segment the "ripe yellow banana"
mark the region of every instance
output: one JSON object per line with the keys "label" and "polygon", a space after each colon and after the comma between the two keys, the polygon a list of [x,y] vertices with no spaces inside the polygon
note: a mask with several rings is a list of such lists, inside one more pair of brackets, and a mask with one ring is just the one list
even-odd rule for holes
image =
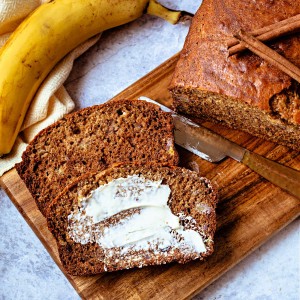
{"label": "ripe yellow banana", "polygon": [[78,45],[96,34],[107,29],[129,22],[141,16],[147,6],[148,0],[98,0],[55,0],[39,7],[20,25],[0,52],[0,151],[0,155],[9,153],[15,140],[31,100],[42,82],[57,62]]}
{"label": "ripe yellow banana", "polygon": [[[81,43],[100,32],[121,25],[139,18],[147,9],[150,0],[54,0],[39,7],[26,19],[20,25],[0,51],[0,156],[10,152],[17,136],[30,103],[41,83],[60,59]],[[152,9],[150,14],[155,15],[156,8]],[[168,20],[168,15],[163,17],[159,11],[160,16]]]}

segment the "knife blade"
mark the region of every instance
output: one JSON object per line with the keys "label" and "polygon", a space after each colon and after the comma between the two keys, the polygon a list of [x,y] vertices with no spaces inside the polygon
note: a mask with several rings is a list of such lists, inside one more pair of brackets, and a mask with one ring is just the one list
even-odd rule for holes
{"label": "knife blade", "polygon": [[147,97],[141,96],[139,100],[147,101],[157,105],[164,111],[170,113],[172,116],[175,129],[174,132],[175,143],[204,159],[214,163],[220,161],[228,156],[244,164],[260,175],[281,188],[300,199],[300,171],[290,168],[268,159],[250,151],[214,132],[173,111],[169,108]]}

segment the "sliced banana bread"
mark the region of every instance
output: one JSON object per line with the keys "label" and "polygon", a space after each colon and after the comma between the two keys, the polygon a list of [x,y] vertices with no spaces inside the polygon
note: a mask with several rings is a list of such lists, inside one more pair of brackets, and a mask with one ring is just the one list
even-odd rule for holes
{"label": "sliced banana bread", "polygon": [[[226,41],[241,29],[249,32],[277,22],[300,13],[300,1],[289,0],[281,1],[262,0],[258,1],[246,0],[242,1],[228,0],[204,0],[194,18],[177,66],[170,87],[176,109],[183,113],[205,118],[232,128],[243,130],[251,134],[292,148],[296,150],[300,150],[300,91],[299,84],[283,72],[249,51],[228,57],[227,45]],[[280,38],[268,43],[274,49],[300,68],[300,33],[295,34]]]}
{"label": "sliced banana bread", "polygon": [[176,165],[178,161],[178,155],[174,147],[173,124],[171,116],[160,110],[158,106],[139,100],[125,100],[109,102],[105,104],[86,108],[69,115],[40,132],[28,146],[22,157],[22,162],[16,165],[16,169],[34,198],[43,215],[49,202],[53,200],[62,189],[76,178],[90,171],[100,171],[105,169],[113,163],[122,162],[139,161],[143,163],[155,161]]}
{"label": "sliced banana bread", "polygon": [[70,275],[86,275],[150,265],[157,265],[177,261],[182,264],[195,259],[207,257],[213,252],[213,239],[216,227],[216,217],[215,210],[217,199],[216,194],[208,179],[199,177],[197,173],[183,168],[152,165],[143,166],[131,164],[115,166],[99,173],[84,175],[69,186],[50,204],[47,210],[48,227],[56,239],[62,264]]}

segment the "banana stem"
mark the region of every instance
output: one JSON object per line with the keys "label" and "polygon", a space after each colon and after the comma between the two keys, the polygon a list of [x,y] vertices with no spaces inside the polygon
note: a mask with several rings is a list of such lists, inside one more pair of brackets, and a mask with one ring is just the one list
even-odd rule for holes
{"label": "banana stem", "polygon": [[177,24],[177,23],[185,21],[192,18],[193,14],[190,13],[185,11],[179,11],[170,9],[166,7],[154,0],[150,0],[146,12],[147,14],[156,16],[161,18],[171,23],[172,24]]}

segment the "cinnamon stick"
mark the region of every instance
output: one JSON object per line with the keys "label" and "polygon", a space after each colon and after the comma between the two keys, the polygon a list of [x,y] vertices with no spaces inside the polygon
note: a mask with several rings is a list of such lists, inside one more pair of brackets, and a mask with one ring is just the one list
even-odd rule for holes
{"label": "cinnamon stick", "polygon": [[[256,38],[261,41],[266,41],[274,39],[282,36],[300,31],[300,14],[299,14],[292,17],[270,25],[250,32],[250,34]],[[245,50],[245,47],[239,43],[239,42],[236,38],[232,38],[227,41],[228,52],[230,56],[239,52]]]}
{"label": "cinnamon stick", "polygon": [[268,62],[281,70],[300,83],[300,69],[293,64],[285,58],[264,44],[256,38],[242,30],[240,30],[235,36],[240,42],[243,46],[259,56]]}

